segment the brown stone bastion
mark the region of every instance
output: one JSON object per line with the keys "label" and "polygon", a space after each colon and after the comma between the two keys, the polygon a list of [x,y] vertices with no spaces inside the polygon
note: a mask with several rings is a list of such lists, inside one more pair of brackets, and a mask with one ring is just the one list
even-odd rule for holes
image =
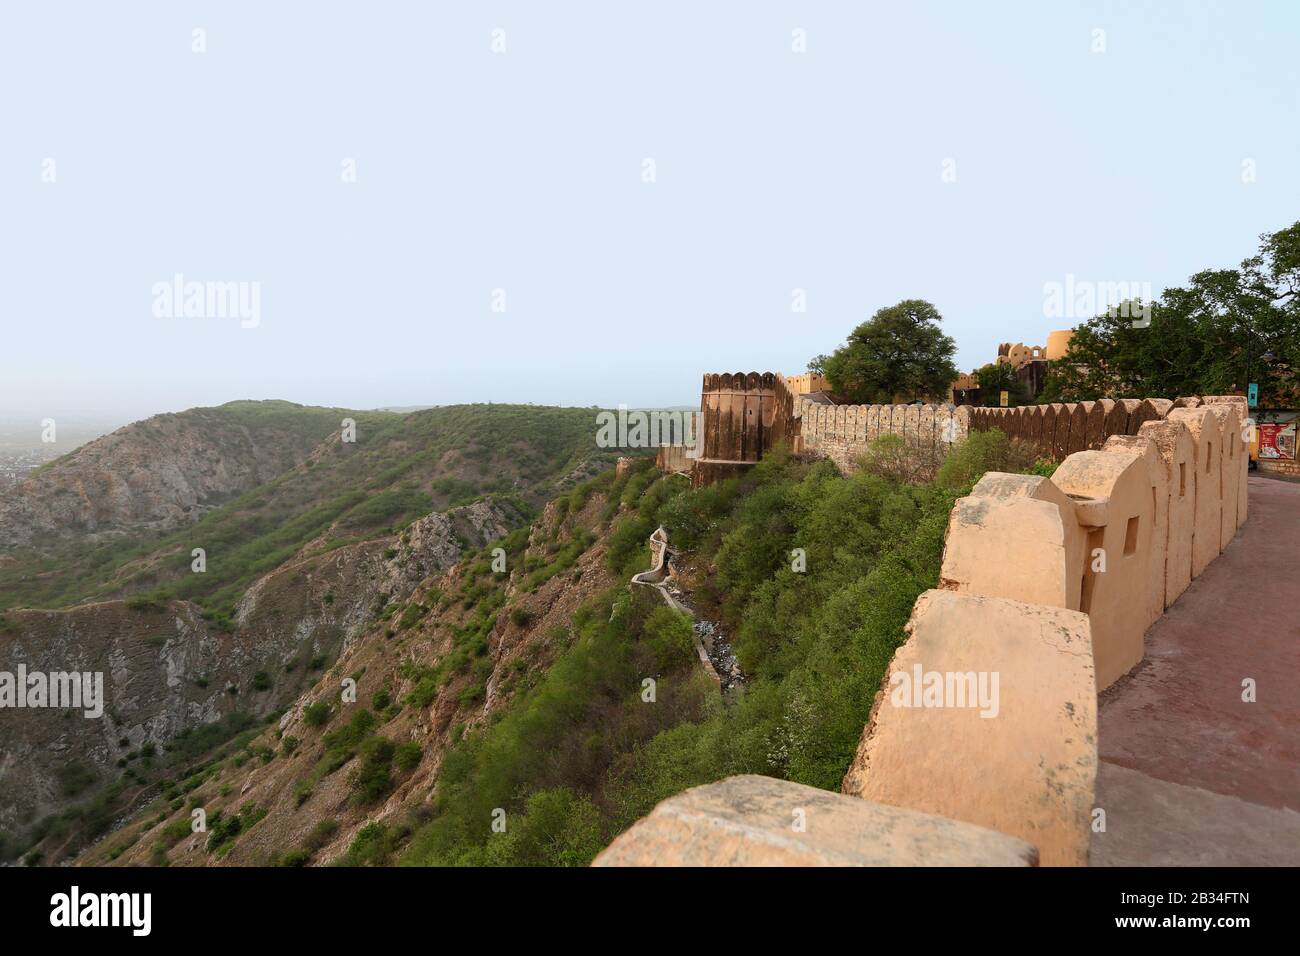
{"label": "brown stone bastion", "polygon": [[735,777],[670,798],[614,841],[594,865],[1087,865],[1098,767],[1097,696],[1143,661],[1145,633],[1229,544],[1247,518],[1248,410],[1244,396],[1112,400],[1003,409],[942,406],[828,406],[796,401],[779,374],[705,376],[703,457],[694,461],[692,480],[699,485],[744,470],[781,440],[805,454],[846,457],[883,434],[909,435],[918,443],[950,444],[971,430],[999,429],[1036,445],[1060,464],[1052,477],[987,473],[950,513],[939,587],[920,596],[879,692],[839,795],[765,777]]}

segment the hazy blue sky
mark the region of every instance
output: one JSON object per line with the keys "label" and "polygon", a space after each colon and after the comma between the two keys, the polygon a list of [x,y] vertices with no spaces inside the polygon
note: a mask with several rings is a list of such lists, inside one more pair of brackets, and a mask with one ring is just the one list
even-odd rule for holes
{"label": "hazy blue sky", "polygon": [[[881,306],[918,296],[939,306],[965,369],[991,360],[999,340],[1043,343],[1049,329],[1073,324],[1044,317],[1043,283],[1065,278],[1149,281],[1156,292],[1203,267],[1234,264],[1254,250],[1258,234],[1300,219],[1299,5],[1292,3],[691,3],[6,3],[0,28],[0,413],[20,416],[91,410],[131,416],[249,397],[360,407],[490,400],[587,405],[694,403],[704,370],[799,370]],[[260,282],[260,324],[244,329],[236,318],[156,318],[152,287],[180,273],[188,279]],[[790,311],[794,288],[806,289],[807,312]],[[806,53],[792,52],[793,30],[806,30]],[[505,289],[507,311],[492,312],[493,289]],[[342,163],[356,160],[356,183],[342,182]],[[206,30],[206,52],[193,52],[193,29]],[[642,182],[644,159],[654,159],[657,182]],[[1257,181],[1242,182],[1243,160],[1253,160]],[[493,30],[504,30],[505,53],[493,53]],[[944,160],[955,160],[956,182],[943,182]]]}

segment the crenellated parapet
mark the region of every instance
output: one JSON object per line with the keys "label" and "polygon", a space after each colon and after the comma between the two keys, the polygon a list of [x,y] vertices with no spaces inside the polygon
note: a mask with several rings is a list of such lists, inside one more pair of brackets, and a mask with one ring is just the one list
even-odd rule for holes
{"label": "crenellated parapet", "polygon": [[965,438],[970,430],[970,408],[966,406],[918,404],[901,405],[825,405],[802,399],[797,404],[800,426],[801,447],[805,452],[831,458],[846,474],[855,471],[859,460],[876,440],[886,435],[896,435],[903,439],[910,453],[937,466],[951,445]]}
{"label": "crenellated parapet", "polygon": [[[621,837],[596,862],[605,865],[818,865],[869,864],[921,865],[957,860],[965,864],[1087,865],[1093,818],[1097,767],[1097,695],[1136,667],[1145,657],[1145,633],[1230,543],[1247,516],[1248,410],[1243,396],[1209,396],[1202,398],[1108,400],[1016,409],[964,408],[971,430],[997,428],[1036,445],[1061,463],[1051,477],[989,473],[950,512],[938,588],[921,594],[879,690],[841,792],[863,802],[856,810],[837,795],[811,796],[794,784],[751,777],[734,778],[671,798]],[[803,401],[797,410],[808,449],[833,441],[858,442],[883,434],[925,436],[942,421],[921,406],[823,406]],[[788,835],[791,810],[806,816],[808,838]],[[989,832],[1016,841],[1000,844],[985,838]],[[900,838],[884,849],[874,845],[892,834]],[[891,818],[890,808],[920,815]]]}
{"label": "crenellated parapet", "polygon": [[799,423],[795,410],[795,397],[779,373],[737,372],[733,373],[706,373],[703,378],[701,409],[703,421],[702,449],[692,471],[694,482],[705,484],[741,473],[758,461],[778,443],[784,442],[794,448],[799,437]]}
{"label": "crenellated parapet", "polygon": [[1088,401],[1019,406],[1007,408],[970,406],[970,426],[973,431],[1001,430],[1010,437],[1037,446],[1041,457],[1060,462],[1075,451],[1100,449],[1110,437],[1118,435],[1137,435],[1145,422],[1163,420],[1177,402],[1167,399],[1149,398]]}

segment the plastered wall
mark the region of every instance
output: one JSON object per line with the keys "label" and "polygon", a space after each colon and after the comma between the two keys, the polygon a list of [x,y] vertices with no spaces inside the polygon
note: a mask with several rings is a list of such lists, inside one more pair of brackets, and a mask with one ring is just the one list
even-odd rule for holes
{"label": "plastered wall", "polygon": [[[1246,443],[1244,398],[1218,396],[1174,402],[1081,403],[1062,417],[1083,434],[1095,415],[1126,413],[1125,433],[1107,435],[1099,446],[1067,453],[1052,478],[988,473],[951,511],[938,590],[925,593],[913,609],[906,642],[896,654],[842,788],[846,793],[988,827],[1035,844],[1044,864],[1086,864],[1096,765],[1096,695],[1142,662],[1145,632],[1230,542],[1245,518]],[[985,718],[968,708],[891,706],[891,678],[911,668],[920,673],[997,674],[1002,698],[996,716]],[[1145,410],[1168,414],[1148,419]],[[1137,417],[1136,434],[1126,434]]]}
{"label": "plastered wall", "polygon": [[[872,829],[882,806],[928,814],[913,824],[923,836],[889,845],[890,864],[923,865],[958,855],[964,864],[1041,861],[1045,865],[1086,865],[1097,768],[1097,695],[1143,660],[1145,631],[1230,542],[1247,515],[1245,399],[1233,395],[1169,400],[1121,400],[1016,410],[976,409],[970,427],[1001,427],[1050,449],[1061,464],[1052,478],[988,473],[951,512],[939,586],[918,598],[842,786],[843,795],[868,802],[860,815],[829,798],[814,841],[789,842],[785,832],[795,784],[736,777],[723,792],[693,791],[665,802],[600,858],[606,865],[645,865],[664,860],[694,865],[879,863],[881,839],[898,824]],[[863,445],[882,434],[933,435],[941,413],[908,406],[815,407],[800,408],[802,438],[808,450]],[[985,829],[961,836],[943,821],[969,824]],[[984,843],[987,830],[1015,838],[1012,844]]]}

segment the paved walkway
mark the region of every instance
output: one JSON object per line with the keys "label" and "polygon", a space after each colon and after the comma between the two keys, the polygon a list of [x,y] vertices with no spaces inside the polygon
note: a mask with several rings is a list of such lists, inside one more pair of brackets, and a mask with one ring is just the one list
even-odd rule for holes
{"label": "paved walkway", "polygon": [[[1300,484],[1249,477],[1249,518],[1230,545],[1146,634],[1146,656],[1141,665],[1102,694],[1099,701],[1099,767],[1096,805],[1106,811],[1107,832],[1092,837],[1092,865],[1300,865],[1300,614]],[[1242,701],[1244,679],[1256,681],[1256,703]]]}

